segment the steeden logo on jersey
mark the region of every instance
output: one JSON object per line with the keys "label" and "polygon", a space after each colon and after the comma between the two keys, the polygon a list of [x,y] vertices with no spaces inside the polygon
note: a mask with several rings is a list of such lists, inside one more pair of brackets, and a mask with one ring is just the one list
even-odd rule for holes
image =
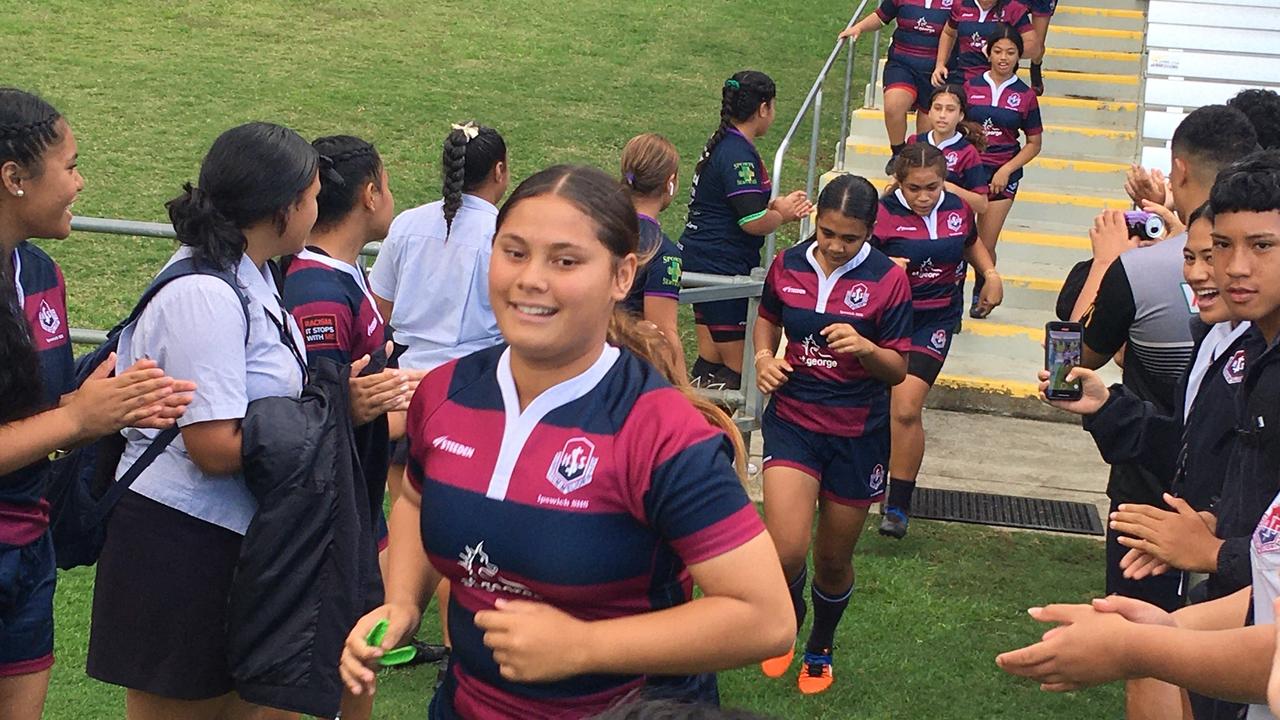
{"label": "steeden logo on jersey", "polygon": [[432,447],[441,451],[462,457],[466,459],[471,459],[476,452],[475,448],[450,439],[447,435],[442,435],[437,437],[432,440]]}
{"label": "steeden logo on jersey", "polygon": [[509,580],[501,576],[498,566],[492,562],[484,547],[484,540],[474,546],[466,545],[464,551],[459,554],[458,564],[466,572],[466,576],[460,580],[461,584],[469,588],[478,588],[488,592],[515,595],[527,598],[538,598],[537,594],[526,585]]}
{"label": "steeden logo on jersey", "polygon": [[569,494],[590,484],[598,459],[594,454],[595,446],[589,439],[580,436],[569,439],[562,448],[553,458],[546,474],[546,479],[563,494]]}

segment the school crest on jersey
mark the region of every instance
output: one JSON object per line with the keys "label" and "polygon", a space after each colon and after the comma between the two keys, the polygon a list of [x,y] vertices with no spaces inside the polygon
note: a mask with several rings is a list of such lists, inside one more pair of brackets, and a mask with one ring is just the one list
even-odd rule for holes
{"label": "school crest on jersey", "polygon": [[1224,380],[1229,384],[1238,384],[1244,379],[1246,368],[1246,360],[1245,351],[1242,349],[1236,351],[1223,368],[1223,372]]}
{"label": "school crest on jersey", "polygon": [[1280,550],[1280,504],[1272,504],[1263,516],[1258,525],[1253,536],[1252,543],[1255,551],[1260,554],[1267,554]]}
{"label": "school crest on jersey", "polygon": [[951,9],[953,6],[953,0],[941,0],[941,9]]}
{"label": "school crest on jersey", "polygon": [[958,162],[958,154],[954,151],[947,151],[945,154],[948,170],[953,172]]}
{"label": "school crest on jersey", "polygon": [[844,304],[852,311],[856,311],[862,309],[868,304],[870,295],[869,290],[866,285],[862,283],[858,283],[848,290],[844,298]]}
{"label": "school crest on jersey", "polygon": [[589,484],[598,461],[594,453],[595,445],[586,437],[575,437],[568,440],[560,451],[554,456],[546,475],[547,480],[564,494],[569,494]]}
{"label": "school crest on jersey", "polygon": [[930,343],[937,351],[941,352],[946,347],[948,336],[947,331],[943,329],[939,329],[933,333],[930,339]]}
{"label": "school crest on jersey", "polygon": [[1010,109],[1018,109],[1022,102],[1022,96],[1016,93],[1010,93],[1006,99],[1006,103]]}
{"label": "school crest on jersey", "polygon": [[738,186],[754,185],[758,183],[757,178],[755,165],[750,162],[734,163],[735,171],[737,175],[737,182]]}
{"label": "school crest on jersey", "polygon": [[877,492],[883,488],[885,480],[885,469],[883,464],[877,464],[873,469],[869,477],[868,486],[873,493]]}
{"label": "school crest on jersey", "polygon": [[954,212],[949,214],[947,221],[947,227],[952,232],[958,232],[961,228],[963,224],[963,219],[960,213]]}
{"label": "school crest on jersey", "polygon": [[52,335],[57,333],[61,326],[61,319],[58,313],[47,301],[42,299],[39,308],[37,318],[39,324],[42,330],[47,334]]}

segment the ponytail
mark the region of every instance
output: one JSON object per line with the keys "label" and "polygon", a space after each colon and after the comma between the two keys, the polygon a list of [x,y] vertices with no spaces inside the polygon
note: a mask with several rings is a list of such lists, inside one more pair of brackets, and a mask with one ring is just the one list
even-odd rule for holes
{"label": "ponytail", "polygon": [[465,191],[477,189],[489,177],[497,163],[507,161],[507,150],[505,142],[496,130],[468,121],[461,124],[454,124],[444,143],[442,157],[442,180],[443,213],[446,224],[446,240],[451,231],[453,222],[462,204],[462,196]]}
{"label": "ponytail", "polygon": [[909,145],[896,156],[893,167],[893,174],[896,180],[900,183],[904,182],[912,169],[929,168],[935,170],[944,181],[947,176],[947,166],[946,159],[942,152],[935,147],[927,143],[920,142]]}
{"label": "ponytail", "polygon": [[622,310],[615,310],[608,331],[608,341],[615,346],[625,347],[634,354],[653,365],[703,416],[709,424],[723,431],[731,442],[734,456],[733,460],[735,471],[740,481],[745,484],[747,451],[741,433],[728,415],[711,401],[697,394],[683,375],[676,370],[671,345],[653,323],[645,322]]}
{"label": "ponytail", "polygon": [[722,102],[720,114],[720,124],[708,140],[695,169],[695,174],[700,173],[704,165],[718,145],[733,127],[734,122],[744,122],[750,119],[758,110],[761,104],[772,101],[776,95],[776,85],[768,75],[758,71],[747,70],[736,73],[722,86]]}
{"label": "ponytail", "polygon": [[956,126],[959,133],[979,152],[985,151],[988,147],[988,143],[986,135],[982,128],[978,123],[968,120],[963,120]]}
{"label": "ponytail", "polygon": [[247,239],[238,227],[222,214],[203,190],[188,183],[183,183],[183,194],[165,204],[179,242],[192,248],[193,255],[198,261],[218,269],[235,269],[247,246]]}
{"label": "ponytail", "polygon": [[303,192],[316,180],[320,162],[317,150],[293,130],[274,124],[255,122],[228,129],[216,139],[202,163],[198,187],[185,182],[183,193],[166,204],[179,243],[191,247],[195,258],[223,270],[234,270],[246,248],[247,240],[242,229],[271,218],[279,232],[283,232],[290,212]]}

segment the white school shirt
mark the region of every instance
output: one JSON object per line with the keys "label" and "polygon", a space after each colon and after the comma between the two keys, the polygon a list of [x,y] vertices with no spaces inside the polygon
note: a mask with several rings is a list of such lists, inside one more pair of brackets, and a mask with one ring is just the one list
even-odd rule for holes
{"label": "white school shirt", "polygon": [[1202,341],[1198,353],[1194,358],[1188,376],[1188,380],[1184,400],[1184,423],[1189,416],[1192,406],[1210,366],[1220,358],[1227,349],[1250,329],[1251,323],[1245,321],[1232,328],[1230,322],[1218,323],[1212,326]]}
{"label": "white school shirt", "polygon": [[[201,274],[175,279],[158,291],[136,321],[121,332],[117,354],[117,373],[143,357],[155,360],[168,376],[197,383],[193,401],[178,421],[179,427],[214,420],[243,419],[250,401],[265,397],[299,397],[304,383],[303,370],[293,352],[284,344],[279,327],[265,315],[269,312],[292,333],[295,347],[305,364],[305,343],[291,315],[283,310],[269,269],[257,266],[244,254],[235,272],[248,299],[249,333],[245,340],[245,313],[237,294],[221,279]],[[217,476],[205,474],[191,460],[180,434],[132,484],[130,490],[183,513],[244,535],[258,506],[240,474]],[[121,432],[128,442],[115,473],[119,479],[145,450],[158,431],[129,428]],[[181,247],[166,265],[191,255],[191,248]]]}
{"label": "white school shirt", "polygon": [[393,341],[408,348],[398,360],[401,368],[429,370],[454,359],[497,344],[502,340],[488,297],[488,271],[498,210],[492,203],[465,193],[447,239],[442,200],[403,212],[394,220],[369,275],[370,286],[376,295],[393,303],[391,317],[387,319],[393,330]]}
{"label": "white school shirt", "polygon": [[[1263,515],[1254,533],[1250,546],[1250,555],[1252,570],[1252,581],[1254,625],[1273,625],[1276,621],[1274,603],[1280,592],[1280,494]],[[1277,720],[1266,704],[1251,704],[1247,716],[1248,720]]]}

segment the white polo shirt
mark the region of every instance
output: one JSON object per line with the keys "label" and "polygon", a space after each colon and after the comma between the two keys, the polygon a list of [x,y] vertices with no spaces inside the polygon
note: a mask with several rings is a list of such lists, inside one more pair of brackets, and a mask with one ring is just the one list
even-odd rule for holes
{"label": "white polo shirt", "polygon": [[373,293],[394,304],[389,322],[393,329],[393,341],[408,348],[399,360],[400,367],[429,370],[451,360],[502,342],[488,295],[488,270],[498,210],[492,203],[465,193],[447,239],[442,200],[403,212],[394,221],[368,277]]}
{"label": "white polo shirt", "polygon": [[[256,267],[246,254],[235,271],[250,302],[248,342],[245,338],[245,313],[235,292],[220,278],[195,274],[171,281],[156,294],[135,322],[121,332],[117,354],[117,373],[142,358],[153,358],[170,377],[193,381],[197,386],[193,400],[178,423],[180,427],[213,420],[243,419],[249,402],[263,397],[298,397],[304,384],[303,370],[294,354],[282,340],[280,329],[265,313],[270,313],[292,333],[295,346],[305,363],[305,344],[294,320],[282,307],[273,280],[267,267]],[[206,475],[193,463],[180,436],[132,483],[130,490],[189,515],[244,535],[258,506],[240,474],[224,476]],[[128,442],[115,473],[119,479],[145,450],[158,431],[129,428],[122,432]],[[192,255],[185,245],[167,263]]]}

